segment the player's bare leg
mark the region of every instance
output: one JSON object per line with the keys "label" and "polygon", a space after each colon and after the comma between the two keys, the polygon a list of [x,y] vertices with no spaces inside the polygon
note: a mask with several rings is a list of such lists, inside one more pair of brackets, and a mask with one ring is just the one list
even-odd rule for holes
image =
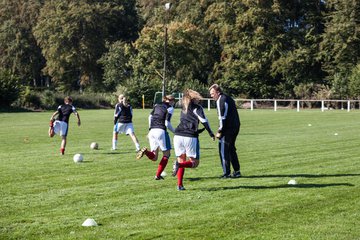
{"label": "player's bare leg", "polygon": [[136,136],[135,137],[135,133],[131,133],[130,136],[135,145],[137,153],[139,150],[140,152],[140,145],[138,140]]}
{"label": "player's bare leg", "polygon": [[61,146],[60,150],[62,156],[63,154],[64,156],[66,144],[67,140],[66,142],[66,136],[62,136]]}

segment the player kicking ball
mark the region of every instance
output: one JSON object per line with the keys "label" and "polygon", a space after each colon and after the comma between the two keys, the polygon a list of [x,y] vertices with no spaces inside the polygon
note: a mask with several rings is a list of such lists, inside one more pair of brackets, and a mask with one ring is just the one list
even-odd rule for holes
{"label": "player kicking ball", "polygon": [[[72,98],[68,96],[64,98],[64,104],[59,106],[55,112],[52,115],[50,119],[50,124],[48,133],[49,137],[53,137],[56,133],[57,134],[62,138],[60,150],[61,155],[64,155],[67,141],[68,128],[70,115],[73,113],[75,114],[78,120],[78,126],[82,125],[81,124],[80,117],[74,106],[72,104]],[[56,116],[58,120],[55,120]]]}
{"label": "player kicking ball", "polygon": [[158,158],[159,149],[162,151],[163,155],[158,166],[154,180],[162,180],[164,179],[161,175],[167,165],[170,156],[171,144],[170,138],[167,129],[174,133],[174,129],[171,124],[171,120],[174,110],[173,106],[175,99],[172,95],[168,95],[163,97],[162,103],[155,105],[152,111],[149,116],[149,130],[148,137],[150,146],[149,150],[145,147],[140,150],[135,158],[139,159],[146,155],[149,160],[156,161]]}

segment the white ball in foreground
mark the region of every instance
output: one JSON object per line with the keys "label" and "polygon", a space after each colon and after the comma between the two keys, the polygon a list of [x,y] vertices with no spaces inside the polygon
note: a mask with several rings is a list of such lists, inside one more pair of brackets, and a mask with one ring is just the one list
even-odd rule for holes
{"label": "white ball in foreground", "polygon": [[80,154],[75,154],[73,157],[73,161],[76,163],[82,162],[83,160],[83,156]]}
{"label": "white ball in foreground", "polygon": [[162,177],[166,177],[167,175],[167,174],[164,170],[161,174]]}
{"label": "white ball in foreground", "polygon": [[92,142],[90,146],[91,149],[93,149],[97,150],[99,146],[97,142]]}

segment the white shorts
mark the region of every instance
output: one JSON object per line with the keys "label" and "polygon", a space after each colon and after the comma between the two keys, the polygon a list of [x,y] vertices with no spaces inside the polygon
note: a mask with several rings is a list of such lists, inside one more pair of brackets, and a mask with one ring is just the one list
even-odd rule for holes
{"label": "white shorts", "polygon": [[157,128],[150,130],[148,136],[150,146],[150,150],[153,151],[154,151],[158,148],[160,148],[161,151],[166,151],[171,149],[171,144],[169,135],[165,130]]}
{"label": "white shorts", "polygon": [[175,135],[174,138],[174,145],[175,155],[178,157],[184,154],[186,154],[187,157],[191,157],[196,159],[200,159],[199,142],[198,138],[194,137],[187,137]]}
{"label": "white shorts", "polygon": [[68,128],[68,124],[66,122],[62,121],[60,121],[56,120],[54,123],[53,127],[54,129],[55,134],[57,134],[61,136],[67,136]]}
{"label": "white shorts", "polygon": [[118,123],[116,124],[115,124],[114,128],[114,132],[119,133],[125,133],[127,135],[134,133],[134,131],[133,124],[131,123]]}

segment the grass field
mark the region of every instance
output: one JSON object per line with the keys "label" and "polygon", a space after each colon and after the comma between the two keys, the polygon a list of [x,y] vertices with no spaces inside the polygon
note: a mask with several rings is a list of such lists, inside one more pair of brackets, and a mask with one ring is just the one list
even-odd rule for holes
{"label": "grass field", "polygon": [[[120,150],[110,152],[112,132],[112,110],[80,110],[82,126],[76,127],[75,115],[71,117],[68,144],[65,156],[59,156],[60,137],[51,139],[47,137],[48,123],[51,113],[0,113],[0,195],[0,239],[337,239],[360,239],[360,199],[360,112],[310,110],[299,112],[289,110],[276,112],[268,110],[240,111],[242,126],[237,145],[243,177],[239,179],[217,179],[222,173],[218,156],[217,143],[212,141],[205,131],[201,136],[201,159],[199,168],[186,170],[184,183],[186,191],[176,192],[176,178],[171,177],[171,162],[165,171],[169,174],[163,182],[153,180],[158,162],[154,163],[145,159],[135,160],[135,150],[130,138],[123,135],[119,137]],[[142,146],[147,145],[147,117],[150,110],[135,110],[134,124],[137,135]],[[217,127],[216,110],[206,111],[213,130]],[[94,218],[99,227],[81,227],[86,218]],[[74,153],[82,153],[85,161],[76,165],[72,159]],[[100,144],[100,150],[92,150],[88,147],[93,140]],[[179,109],[175,111],[173,126],[178,124]],[[287,185],[289,179],[296,179],[297,185]]]}

